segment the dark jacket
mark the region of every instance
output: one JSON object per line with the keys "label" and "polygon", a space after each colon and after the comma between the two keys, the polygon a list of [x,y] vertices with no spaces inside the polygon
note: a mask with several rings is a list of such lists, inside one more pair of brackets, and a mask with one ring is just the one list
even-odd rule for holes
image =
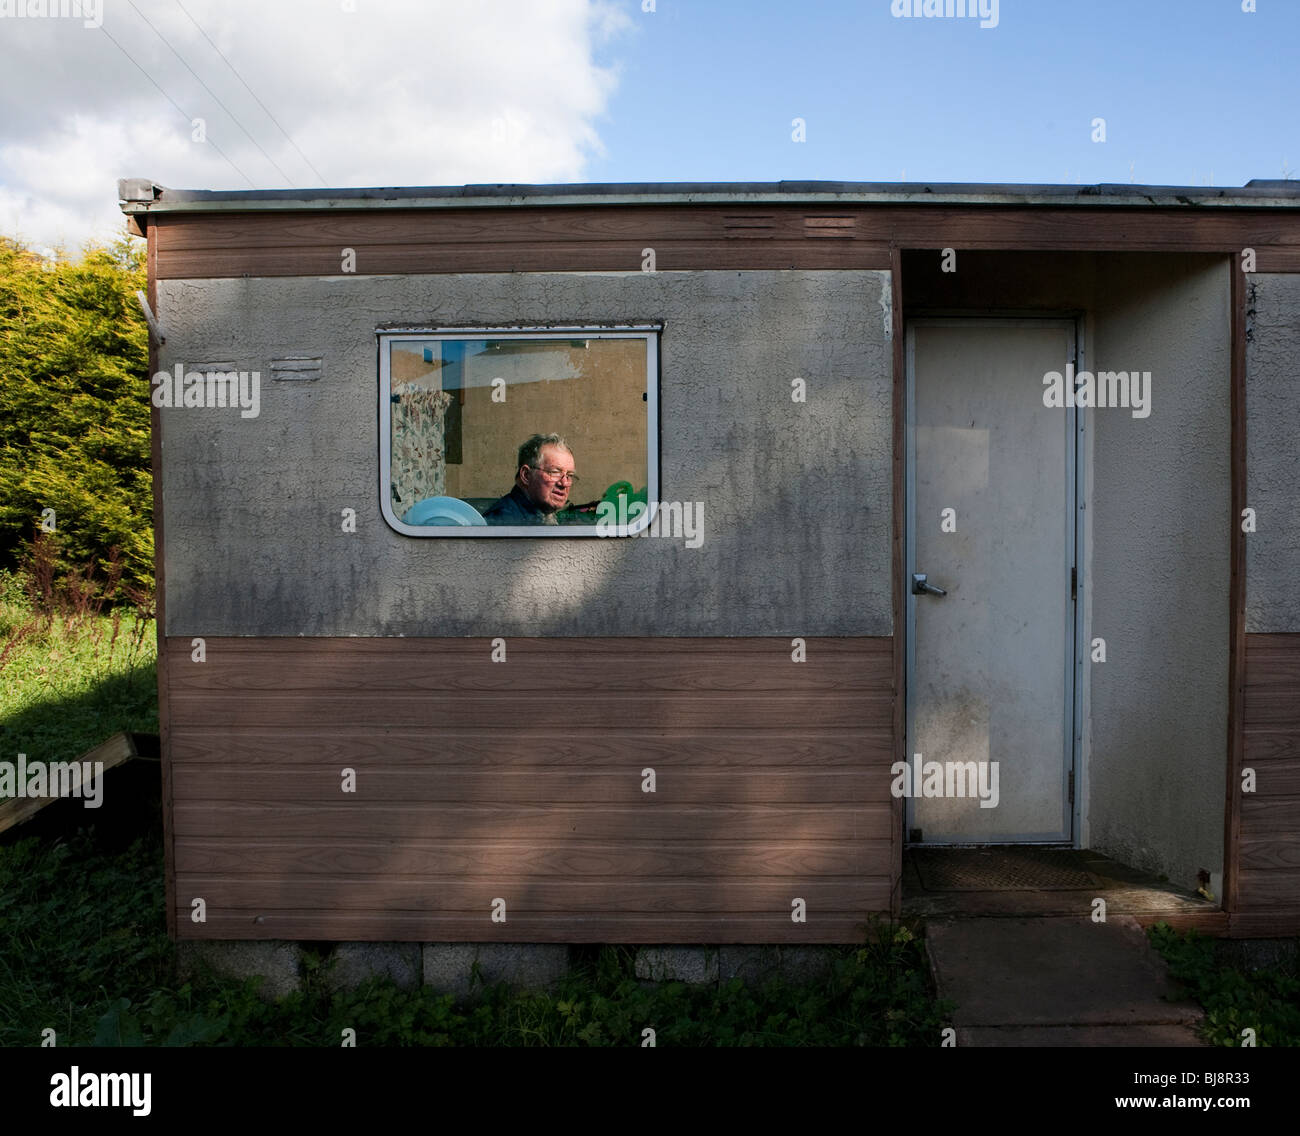
{"label": "dark jacket", "polygon": [[553,523],[548,517],[554,516],[544,512],[535,505],[517,485],[509,493],[496,501],[482,514],[488,525],[533,525]]}

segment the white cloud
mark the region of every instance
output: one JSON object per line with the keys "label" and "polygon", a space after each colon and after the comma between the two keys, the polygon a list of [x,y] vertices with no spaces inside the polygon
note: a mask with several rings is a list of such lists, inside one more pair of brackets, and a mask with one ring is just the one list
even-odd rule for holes
{"label": "white cloud", "polygon": [[[630,41],[634,26],[609,0],[354,0],[351,13],[343,0],[136,0],[136,5],[256,141],[256,145],[124,0],[107,0],[102,31],[72,19],[0,19],[0,232],[38,243],[75,245],[122,230],[115,192],[117,177],[144,177],[175,188],[289,188],[315,186],[436,185],[502,181],[555,182],[582,180],[588,158],[601,153],[598,124],[617,82],[617,68],[603,57]],[[296,151],[185,15],[181,5],[196,19],[297,145]],[[178,111],[113,44],[111,34],[185,112]],[[192,141],[192,116],[203,117],[209,144]]]}

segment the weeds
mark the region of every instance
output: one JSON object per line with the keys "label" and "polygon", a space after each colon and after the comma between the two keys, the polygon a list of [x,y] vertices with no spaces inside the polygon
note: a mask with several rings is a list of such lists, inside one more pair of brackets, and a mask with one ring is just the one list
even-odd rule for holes
{"label": "weeds", "polygon": [[1166,924],[1159,924],[1148,932],[1152,943],[1168,963],[1171,976],[1186,986],[1205,1011],[1202,1034],[1216,1046],[1241,1046],[1245,1029],[1254,1029],[1257,1046],[1300,1046],[1300,976],[1280,968],[1263,968],[1245,972],[1218,959],[1214,941],[1193,932],[1181,936]]}

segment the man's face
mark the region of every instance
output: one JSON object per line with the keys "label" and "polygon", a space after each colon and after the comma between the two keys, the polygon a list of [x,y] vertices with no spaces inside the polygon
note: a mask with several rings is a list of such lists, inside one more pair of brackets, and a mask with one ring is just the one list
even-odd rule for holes
{"label": "man's face", "polygon": [[[537,468],[526,466],[520,469],[520,482],[525,493],[533,503],[546,512],[556,512],[567,503],[572,480],[564,475],[571,475],[575,469],[573,456],[566,450],[553,446],[544,446],[541,451]],[[555,475],[551,471],[559,471]]]}

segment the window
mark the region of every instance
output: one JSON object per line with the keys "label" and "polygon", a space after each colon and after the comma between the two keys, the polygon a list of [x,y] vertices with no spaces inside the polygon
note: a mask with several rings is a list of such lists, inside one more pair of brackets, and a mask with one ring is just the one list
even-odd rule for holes
{"label": "window", "polygon": [[658,325],[623,325],[598,328],[407,330],[380,332],[380,467],[382,511],[391,528],[411,536],[444,537],[631,535],[649,523],[645,506],[658,499]]}

